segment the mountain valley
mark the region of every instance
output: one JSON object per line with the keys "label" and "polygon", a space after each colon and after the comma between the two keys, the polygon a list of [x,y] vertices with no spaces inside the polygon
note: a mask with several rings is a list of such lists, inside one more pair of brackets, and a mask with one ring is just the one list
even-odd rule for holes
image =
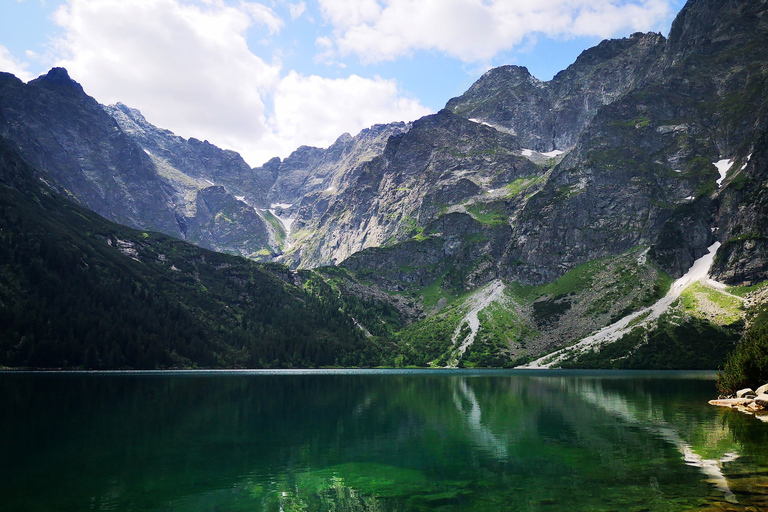
{"label": "mountain valley", "polygon": [[[562,367],[653,368],[718,368],[746,329],[760,329],[768,270],[768,1],[690,0],[676,18],[668,37],[652,33],[601,42],[548,82],[537,80],[524,68],[508,65],[492,69],[441,111],[412,122],[372,126],[356,135],[343,134],[328,148],[301,147],[285,159],[275,158],[253,169],[236,153],[196,139],[185,139],[149,123],[139,111],[122,104],[102,107],[60,67],[29,83],[0,72],[0,140],[2,144],[3,237],[9,241],[0,288],[0,311],[8,319],[0,347],[0,365],[46,367],[324,366],[518,366],[538,360],[624,319],[622,336],[557,359]],[[132,300],[107,307],[90,305],[103,317],[79,339],[59,300],[41,291],[40,269],[31,270],[24,261],[55,267],[55,252],[69,253],[54,279],[71,287],[64,275],[104,271],[97,286]],[[168,316],[116,320],[113,311],[148,295],[163,298],[188,331],[175,330]],[[33,328],[19,311],[31,307],[42,320],[48,307],[55,310],[73,354],[40,359],[35,353],[54,351],[53,330]],[[141,332],[105,335],[109,322],[159,326],[136,354]],[[718,243],[704,274],[677,290],[674,284]],[[47,242],[48,219],[60,219]],[[672,296],[662,311],[645,310]],[[193,331],[199,348],[181,341]]]}

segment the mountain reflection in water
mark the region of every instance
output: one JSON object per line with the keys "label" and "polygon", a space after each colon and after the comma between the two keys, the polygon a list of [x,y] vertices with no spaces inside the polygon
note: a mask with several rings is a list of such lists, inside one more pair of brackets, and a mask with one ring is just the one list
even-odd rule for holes
{"label": "mountain reflection in water", "polygon": [[554,372],[340,372],[157,374],[0,374],[4,414],[0,426],[0,447],[7,463],[0,467],[5,510],[35,510],[343,510],[743,510],[768,508],[768,428],[754,419],[706,405],[715,391],[712,375],[680,373]]}

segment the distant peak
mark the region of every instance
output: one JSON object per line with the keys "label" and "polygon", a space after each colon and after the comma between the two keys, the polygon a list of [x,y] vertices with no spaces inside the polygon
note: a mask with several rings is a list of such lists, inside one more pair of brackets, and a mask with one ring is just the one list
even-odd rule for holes
{"label": "distant peak", "polygon": [[70,78],[67,70],[62,67],[54,67],[45,75],[44,79],[52,83],[65,84],[70,84],[75,82]]}
{"label": "distant peak", "polygon": [[65,88],[73,89],[80,93],[85,93],[81,85],[75,81],[71,79],[66,69],[62,67],[54,67],[46,74],[30,82],[33,84],[39,84],[51,89],[55,89],[59,91],[66,90]]}

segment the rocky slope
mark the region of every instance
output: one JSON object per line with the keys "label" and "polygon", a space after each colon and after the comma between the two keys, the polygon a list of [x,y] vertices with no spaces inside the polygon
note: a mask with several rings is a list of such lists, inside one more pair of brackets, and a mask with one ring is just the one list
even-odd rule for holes
{"label": "rocky slope", "polygon": [[629,38],[605,41],[581,54],[574,63],[547,83],[532,77],[526,68],[517,66],[504,66],[492,69],[485,74],[462,95],[449,101],[445,108],[459,115],[517,135],[523,147],[542,152],[570,149],[600,107],[611,103],[647,79],[646,73],[665,45],[665,38],[659,34],[636,33]]}
{"label": "rocky slope", "polygon": [[[0,132],[39,173],[39,178],[76,201],[110,219],[135,228],[157,230],[215,250],[250,256],[269,248],[270,237],[266,221],[252,207],[235,197],[241,190],[233,185],[242,182],[247,186],[258,181],[240,156],[193,139],[186,141],[165,131],[159,138],[159,130],[148,124],[138,112],[119,106],[107,109],[119,119],[119,124],[61,68],[54,68],[48,74],[25,84],[7,73],[0,76]],[[232,190],[214,184],[216,179],[223,179]]]}

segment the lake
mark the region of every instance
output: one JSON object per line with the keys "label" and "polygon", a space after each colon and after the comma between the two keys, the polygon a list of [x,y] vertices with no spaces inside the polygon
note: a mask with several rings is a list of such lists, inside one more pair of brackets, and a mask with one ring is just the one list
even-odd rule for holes
{"label": "lake", "polygon": [[706,404],[717,395],[711,372],[399,371],[377,371],[58,373],[0,373],[0,509],[7,511],[413,511],[428,510],[455,511],[647,511],[768,510],[768,422]]}

